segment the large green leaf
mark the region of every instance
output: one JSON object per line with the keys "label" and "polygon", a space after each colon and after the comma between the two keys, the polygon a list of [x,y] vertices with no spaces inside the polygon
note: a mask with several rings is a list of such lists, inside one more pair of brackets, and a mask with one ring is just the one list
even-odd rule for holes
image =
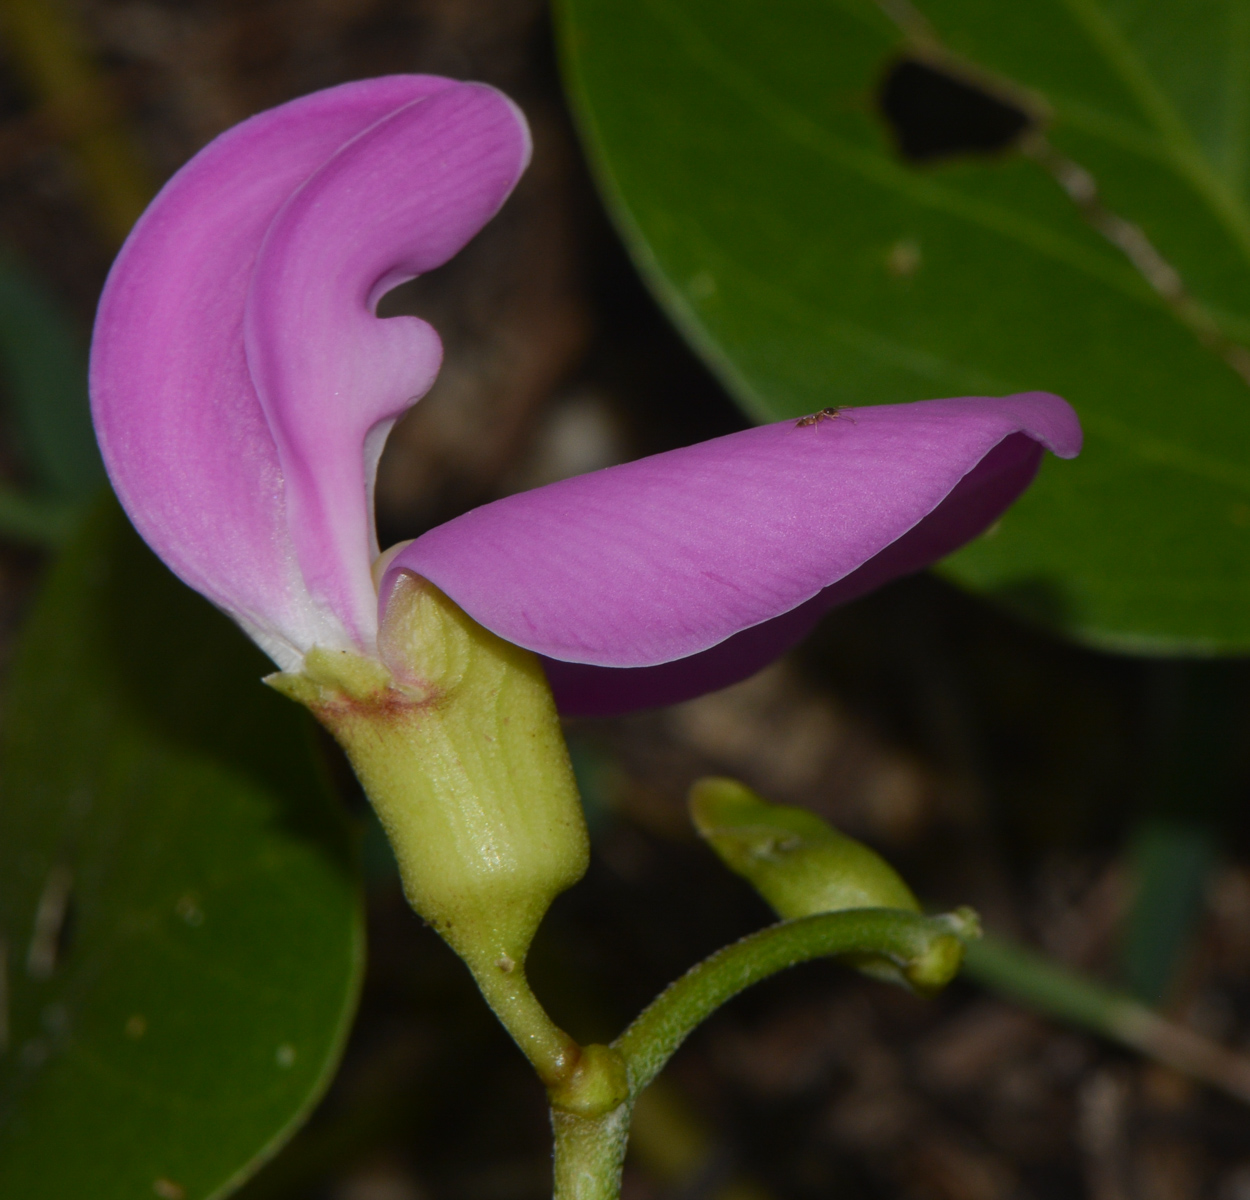
{"label": "large green leaf", "polygon": [[0,924],[9,986],[0,1043],[0,1196],[37,1200],[222,1196],[282,1142],[319,1096],[336,1064],[355,1005],[362,961],[361,912],[351,836],[321,774],[305,714],[258,682],[266,664],[230,623],[175,580],[142,545],[112,502],[96,514],[53,572],[24,633],[8,686],[0,758]]}
{"label": "large green leaf", "polygon": [[[994,531],[947,562],[948,573],[1099,645],[1156,651],[1221,652],[1250,649],[1250,388],[1228,360],[1250,330],[1250,10],[1239,0],[1178,4],[1160,0],[916,0],[917,5],[851,0],[562,0],[562,31],[569,84],[600,180],[636,258],[670,312],[748,410],[761,420],[807,413],[830,404],[895,402],[942,395],[1045,389],[1065,394],[1080,411],[1088,441],[1077,463],[1047,462],[1035,486]],[[1049,149],[914,168],[899,157],[875,101],[884,73],[906,53],[990,79],[1041,114]]]}

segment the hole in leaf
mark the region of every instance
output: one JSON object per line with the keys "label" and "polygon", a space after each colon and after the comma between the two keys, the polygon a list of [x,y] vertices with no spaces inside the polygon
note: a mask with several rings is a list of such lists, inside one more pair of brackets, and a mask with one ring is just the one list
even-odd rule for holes
{"label": "hole in leaf", "polygon": [[1021,107],[931,63],[905,58],[892,65],[884,78],[878,96],[879,107],[890,126],[901,156],[916,163],[969,154],[995,154],[1009,149],[1036,123],[1034,116]]}

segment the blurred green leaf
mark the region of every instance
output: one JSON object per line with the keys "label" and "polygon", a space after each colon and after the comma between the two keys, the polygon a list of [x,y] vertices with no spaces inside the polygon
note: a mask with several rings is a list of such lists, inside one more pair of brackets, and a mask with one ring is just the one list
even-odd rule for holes
{"label": "blurred green leaf", "polygon": [[1203,915],[1218,854],[1216,830],[1198,821],[1154,818],[1141,821],[1133,832],[1127,856],[1130,865],[1133,903],[1122,931],[1121,968],[1126,988],[1138,1001],[1157,1006],[1164,1004],[1188,953],[1193,950],[1196,931]]}
{"label": "blurred green leaf", "polygon": [[72,533],[83,517],[83,503],[67,500],[31,495],[0,484],[0,536],[8,536],[20,541],[55,547],[61,545]]}
{"label": "blurred green leaf", "polygon": [[103,482],[104,475],[91,423],[87,394],[87,366],[85,349],[78,331],[45,286],[10,253],[0,249],[0,359],[9,409],[14,419],[22,453],[37,491],[68,501],[88,502]]}
{"label": "blurred green leaf", "polygon": [[[1041,0],[1025,6],[970,0],[775,0],[561,0],[562,40],[571,92],[600,181],[637,261],[671,314],[749,412],[761,420],[801,415],[831,404],[889,403],[934,396],[1046,389],[1068,396],[1082,415],[1088,446],[1077,463],[1047,461],[1035,486],[994,531],[946,562],[949,575],[1093,643],[1120,649],[1202,653],[1250,649],[1250,387],[1228,360],[1250,363],[1240,344],[1250,333],[1250,18],[1240,4]],[[877,103],[888,71],[907,55],[983,85],[1038,117],[1043,135],[1022,152],[911,165],[900,157]]]}
{"label": "blurred green leaf", "polygon": [[1151,1005],[1166,1005],[1185,981],[1187,967],[1198,942],[1222,842],[1238,810],[1240,769],[1245,757],[1245,732],[1250,714],[1250,665],[1240,661],[1180,661],[1151,662],[1142,673],[1139,694],[1140,793],[1142,810],[1130,834],[1126,855],[1131,903],[1121,929],[1120,968],[1123,983],[1136,998]]}
{"label": "blurred green leaf", "polygon": [[173,578],[142,545],[111,500],[92,517],[55,569],[25,630],[7,690],[0,758],[0,925],[9,987],[0,1035],[0,1195],[33,1200],[222,1196],[261,1163],[298,1125],[329,1081],[355,1007],[362,962],[361,910],[352,837],[322,775],[305,714],[258,682],[268,666],[231,624]]}

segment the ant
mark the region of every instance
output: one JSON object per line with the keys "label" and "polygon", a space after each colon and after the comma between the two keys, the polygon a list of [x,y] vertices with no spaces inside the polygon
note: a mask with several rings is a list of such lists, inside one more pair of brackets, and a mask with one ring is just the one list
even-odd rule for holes
{"label": "ant", "polygon": [[797,427],[805,427],[814,426],[825,420],[832,420],[838,418],[843,411],[843,406],[825,407],[817,413],[799,418],[795,423]]}

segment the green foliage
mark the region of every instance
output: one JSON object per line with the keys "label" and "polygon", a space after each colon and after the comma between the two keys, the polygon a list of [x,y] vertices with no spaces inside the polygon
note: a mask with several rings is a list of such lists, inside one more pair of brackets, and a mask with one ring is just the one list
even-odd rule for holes
{"label": "green foliage", "polygon": [[0,758],[0,919],[9,1006],[0,1035],[0,1195],[39,1200],[222,1196],[251,1172],[300,1122],[329,1080],[354,1009],[362,964],[362,926],[352,838],[320,773],[307,715],[259,683],[267,665],[227,621],[180,584],[147,552],[112,502],[96,511],[54,570],[25,630],[8,683]]}
{"label": "green foliage", "polygon": [[103,481],[103,470],[91,426],[86,383],[86,352],[78,332],[47,289],[8,252],[0,252],[0,349],[11,408],[28,465],[39,488],[79,500],[90,500]]}
{"label": "green foliage", "polygon": [[30,486],[25,494],[0,486],[0,532],[25,541],[59,542],[71,531],[82,508],[98,491],[105,477],[91,426],[87,393],[85,348],[77,330],[46,288],[13,255],[0,249],[0,376],[3,380],[7,414]]}
{"label": "green foliage", "polygon": [[[561,0],[566,73],[600,181],[637,260],[671,314],[748,410],[760,420],[795,416],[827,406],[1042,389],[1063,393],[1080,411],[1088,446],[1077,463],[1047,462],[1035,487],[990,534],[946,562],[949,575],[1094,644],[1140,651],[1219,653],[1250,648],[1250,357],[1240,345],[1250,339],[1250,19],[1240,4],[1042,0],[1024,6],[977,0],[917,0],[917,6],[843,0]],[[1034,116],[1035,133],[1012,152],[911,165],[898,154],[876,100],[889,68],[907,53],[986,85]]]}

